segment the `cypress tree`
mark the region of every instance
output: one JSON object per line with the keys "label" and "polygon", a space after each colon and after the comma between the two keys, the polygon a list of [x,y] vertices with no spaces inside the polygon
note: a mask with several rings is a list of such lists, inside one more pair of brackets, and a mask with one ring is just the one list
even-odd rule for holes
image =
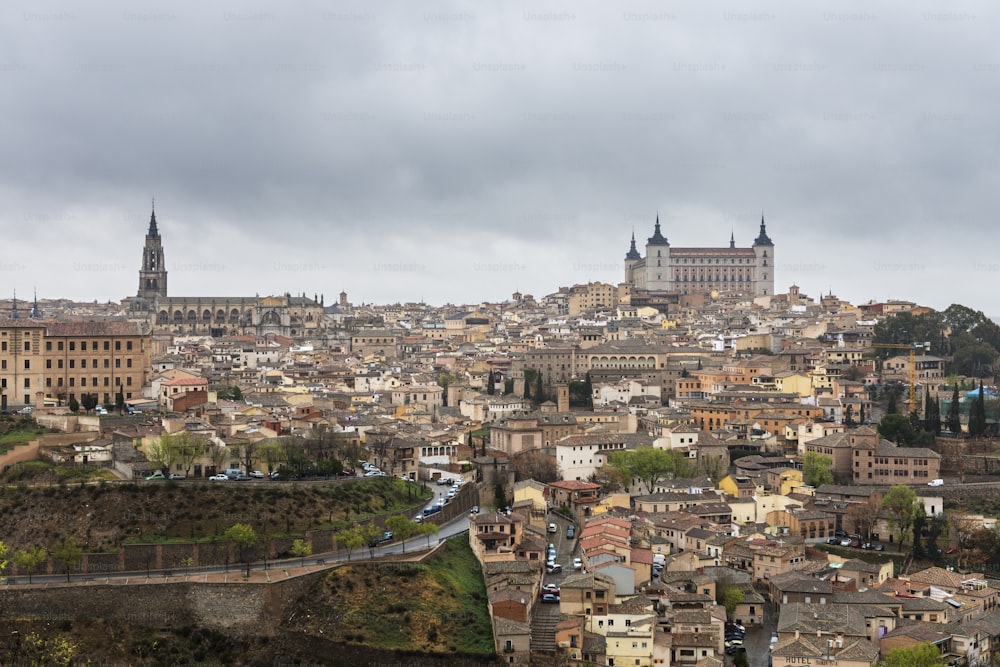
{"label": "cypress tree", "polygon": [[953,392],[948,418],[948,428],[952,433],[957,434],[961,432],[959,397],[959,392],[957,382],[953,391]]}
{"label": "cypress tree", "polygon": [[487,390],[488,395],[495,395],[495,386],[496,380],[494,372],[491,370],[488,377]]}

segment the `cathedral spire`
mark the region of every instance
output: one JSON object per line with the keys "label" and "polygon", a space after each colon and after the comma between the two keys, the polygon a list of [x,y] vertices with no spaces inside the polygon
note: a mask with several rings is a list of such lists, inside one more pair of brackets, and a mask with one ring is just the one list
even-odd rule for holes
{"label": "cathedral spire", "polygon": [[730,248],[732,249],[735,248],[735,242],[734,231],[731,230]]}
{"label": "cathedral spire", "polygon": [[153,198],[152,203],[152,207],[151,214],[147,236],[154,237],[159,237],[158,231],[157,224],[155,216],[155,198]]}
{"label": "cathedral spire", "polygon": [[12,305],[10,317],[12,319],[19,319],[20,315],[17,309],[16,288],[13,291]]}

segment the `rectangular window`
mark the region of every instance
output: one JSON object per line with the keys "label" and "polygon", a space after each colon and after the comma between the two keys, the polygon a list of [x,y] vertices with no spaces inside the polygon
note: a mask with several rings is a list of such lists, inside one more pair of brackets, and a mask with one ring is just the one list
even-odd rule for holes
{"label": "rectangular window", "polygon": [[75,341],[69,341],[69,351],[75,351]]}
{"label": "rectangular window", "polygon": [[52,351],[52,342],[50,341],[46,341],[46,351]]}
{"label": "rectangular window", "polygon": [[131,340],[126,342],[126,349],[127,351],[131,351],[133,348],[133,344]]}
{"label": "rectangular window", "polygon": [[64,349],[64,345],[63,341],[58,341],[57,344],[57,350],[59,351],[63,351]]}
{"label": "rectangular window", "polygon": [[26,359],[24,361],[24,369],[26,370],[30,370],[30,360]]}
{"label": "rectangular window", "polygon": [[121,342],[119,341],[115,341],[115,349],[116,351],[120,351],[121,347]]}
{"label": "rectangular window", "polygon": [[109,351],[110,349],[110,342],[108,341],[104,341],[103,343],[103,347],[104,351]]}
{"label": "rectangular window", "polygon": [[81,341],[80,346],[80,350],[82,351],[86,351],[87,349],[87,342],[85,341]]}

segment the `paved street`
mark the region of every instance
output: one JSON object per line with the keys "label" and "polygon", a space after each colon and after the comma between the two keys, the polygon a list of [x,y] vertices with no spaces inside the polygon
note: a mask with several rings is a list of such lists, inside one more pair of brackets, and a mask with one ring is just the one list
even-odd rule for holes
{"label": "paved street", "polygon": [[[772,604],[768,603],[765,606],[763,626],[749,626],[743,641],[746,649],[750,667],[767,667],[769,663],[769,646],[771,634],[775,631],[777,623],[777,615]],[[727,664],[732,664],[732,658],[727,658]]]}

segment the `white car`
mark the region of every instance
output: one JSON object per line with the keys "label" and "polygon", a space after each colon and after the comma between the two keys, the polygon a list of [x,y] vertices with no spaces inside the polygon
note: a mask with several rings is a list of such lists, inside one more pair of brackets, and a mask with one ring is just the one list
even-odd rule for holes
{"label": "white car", "polygon": [[229,477],[224,474],[217,474],[209,477],[209,481],[228,481]]}
{"label": "white car", "polygon": [[263,475],[262,471],[256,470],[254,470],[249,473],[250,478],[263,479],[264,477],[264,473]]}
{"label": "white car", "polygon": [[573,559],[573,568],[577,570],[581,570],[583,567],[582,559],[578,557]]}
{"label": "white car", "polygon": [[554,523],[550,523],[548,527],[548,532],[551,533],[557,533],[558,529],[557,524]]}

